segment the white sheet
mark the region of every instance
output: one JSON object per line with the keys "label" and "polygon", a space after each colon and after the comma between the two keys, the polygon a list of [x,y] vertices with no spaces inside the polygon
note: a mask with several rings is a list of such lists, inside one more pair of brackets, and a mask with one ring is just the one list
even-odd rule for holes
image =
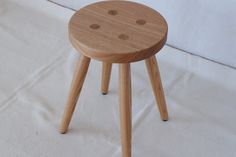
{"label": "white sheet", "polygon": [[[57,130],[64,107],[73,73],[74,65],[78,55],[69,43],[67,36],[67,25],[68,19],[74,13],[45,1],[15,0],[1,1],[0,10],[0,127],[0,157],[50,157],[54,156],[61,157],[93,157],[120,157],[121,153],[119,128],[118,93],[118,70],[115,64],[113,70],[109,95],[104,96],[99,93],[101,64],[96,61],[92,61],[82,93],[68,133],[64,135],[59,134]],[[132,63],[133,109],[133,157],[155,156],[170,157],[231,157],[236,156],[235,146],[236,142],[236,105],[235,100],[236,94],[236,70],[190,55],[166,46],[158,55],[158,58],[171,121],[165,122],[160,121],[159,115],[143,62]]]}
{"label": "white sheet", "polygon": [[[236,11],[236,0],[224,0],[226,1],[218,0],[130,0],[137,2],[142,3],[151,7],[159,11],[166,19],[168,23],[169,27],[168,44],[194,54],[231,66],[236,68],[236,51],[235,53],[236,45],[236,17],[235,19]],[[77,10],[84,6],[100,0],[50,0],[57,3]]]}

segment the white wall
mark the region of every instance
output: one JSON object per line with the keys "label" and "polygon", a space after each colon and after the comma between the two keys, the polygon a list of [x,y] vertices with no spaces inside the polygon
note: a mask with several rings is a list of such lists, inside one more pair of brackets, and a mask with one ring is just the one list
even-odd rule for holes
{"label": "white wall", "polygon": [[[172,45],[176,47],[184,50],[210,59],[225,64],[236,67],[236,0],[169,0],[133,0],[147,5],[157,10],[166,18],[169,25],[169,31],[168,44]],[[95,0],[53,0],[53,1],[67,6],[76,9],[78,9],[88,4],[97,1]]]}

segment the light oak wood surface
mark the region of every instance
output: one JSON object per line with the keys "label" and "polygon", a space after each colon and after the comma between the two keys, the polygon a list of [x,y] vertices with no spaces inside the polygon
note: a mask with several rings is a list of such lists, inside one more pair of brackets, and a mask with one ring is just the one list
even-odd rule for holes
{"label": "light oak wood surface", "polygon": [[146,65],[149,76],[153,91],[157,103],[160,111],[160,113],[162,120],[167,121],[168,119],[168,114],[166,104],[164,93],[161,80],[160,74],[156,58],[157,57],[153,56],[145,60]]}
{"label": "light oak wood surface", "polygon": [[69,23],[69,35],[71,42],[75,48],[88,57],[106,62],[117,63],[127,63],[142,60],[152,56],[162,48],[166,41],[168,28],[165,19],[156,11],[146,6],[134,2],[122,1],[104,1],[102,2],[98,2],[87,6],[81,9],[74,14]]}
{"label": "light oak wood surface", "polygon": [[131,157],[131,152],[132,132],[132,104],[131,85],[131,77],[130,64],[128,63],[124,63],[126,64],[120,64],[119,67],[119,82],[120,107],[120,117],[121,135],[122,151],[123,157]]}
{"label": "light oak wood surface", "polygon": [[74,77],[72,82],[71,87],[67,104],[66,104],[62,120],[60,128],[60,132],[62,133],[66,133],[72,116],[78,99],[84,82],[87,72],[90,62],[90,58],[87,57],[83,55],[81,55],[78,61],[75,73],[74,72]]}
{"label": "light oak wood surface", "polygon": [[152,9],[143,5],[137,3],[125,1],[104,1],[89,5],[81,9],[74,14],[69,23],[69,37],[72,44],[81,54],[74,77],[72,82],[71,89],[62,120],[60,131],[62,133],[66,133],[79,96],[81,91],[88,68],[90,62],[90,58],[102,61],[103,63],[102,71],[101,90],[102,94],[107,94],[109,87],[110,77],[113,63],[119,63],[119,90],[120,112],[120,123],[121,133],[122,155],[124,157],[131,157],[132,153],[132,106],[131,83],[131,74],[130,63],[141,60],[145,60],[147,69],[155,98],[159,108],[161,117],[164,121],[168,120],[168,114],[158,65],[156,60],[155,55],[164,45],[166,41],[168,28],[165,20],[159,13]]}
{"label": "light oak wood surface", "polygon": [[112,67],[112,63],[109,63],[103,62],[102,68],[102,72],[101,87],[101,91],[103,95],[106,95],[107,94],[109,89],[109,85],[111,73]]}

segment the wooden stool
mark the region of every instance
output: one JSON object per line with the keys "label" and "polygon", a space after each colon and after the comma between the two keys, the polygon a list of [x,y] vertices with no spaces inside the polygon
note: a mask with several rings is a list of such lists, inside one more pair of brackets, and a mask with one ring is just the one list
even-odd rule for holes
{"label": "wooden stool", "polygon": [[120,118],[122,150],[123,157],[131,157],[131,134],[132,130],[131,117],[131,78],[130,63],[136,61],[145,60],[152,87],[160,112],[162,120],[166,121],[168,120],[168,116],[164,94],[157,62],[155,56],[155,55],[164,45],[166,41],[168,28],[165,19],[156,11],[143,5],[137,3],[125,1],[105,1],[92,4],[85,7],[76,12],[71,19],[69,25],[69,33],[70,41],[77,50],[82,53],[78,62],[77,68],[75,72],[67,104],[64,113],[61,124],[60,133],[66,133],[74,110],[82,88],[90,61],[90,58],[103,61],[101,93],[107,94],[112,66],[112,63],[119,63],[119,81],[120,109]]}

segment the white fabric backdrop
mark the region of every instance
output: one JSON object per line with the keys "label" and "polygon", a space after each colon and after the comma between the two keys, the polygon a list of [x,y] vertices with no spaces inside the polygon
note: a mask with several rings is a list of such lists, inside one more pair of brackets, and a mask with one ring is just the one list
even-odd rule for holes
{"label": "white fabric backdrop", "polygon": [[[169,33],[168,44],[184,50],[207,58],[236,68],[236,1],[234,0],[224,0],[226,1],[218,0],[133,0],[147,5],[157,10],[167,19],[169,26]],[[51,0],[53,1],[71,8],[78,9],[90,3],[98,1],[96,0]]]}
{"label": "white fabric backdrop", "polygon": [[[74,13],[46,1],[18,0],[3,0],[0,6],[0,137],[0,157],[111,157],[121,157],[120,143],[118,95],[118,70],[115,64],[113,70],[109,95],[103,96],[99,91],[101,66],[100,62],[92,61],[68,134],[60,135],[57,131],[68,93],[74,69],[74,64],[78,55],[68,41],[67,32],[67,24],[70,16]],[[164,123],[160,119],[155,100],[152,94],[146,70],[143,62],[132,63],[133,123],[133,157],[235,157],[236,133],[235,121],[236,117],[236,81],[236,70],[191,55],[166,46],[158,55],[158,59],[167,101],[170,117],[170,121]]]}

